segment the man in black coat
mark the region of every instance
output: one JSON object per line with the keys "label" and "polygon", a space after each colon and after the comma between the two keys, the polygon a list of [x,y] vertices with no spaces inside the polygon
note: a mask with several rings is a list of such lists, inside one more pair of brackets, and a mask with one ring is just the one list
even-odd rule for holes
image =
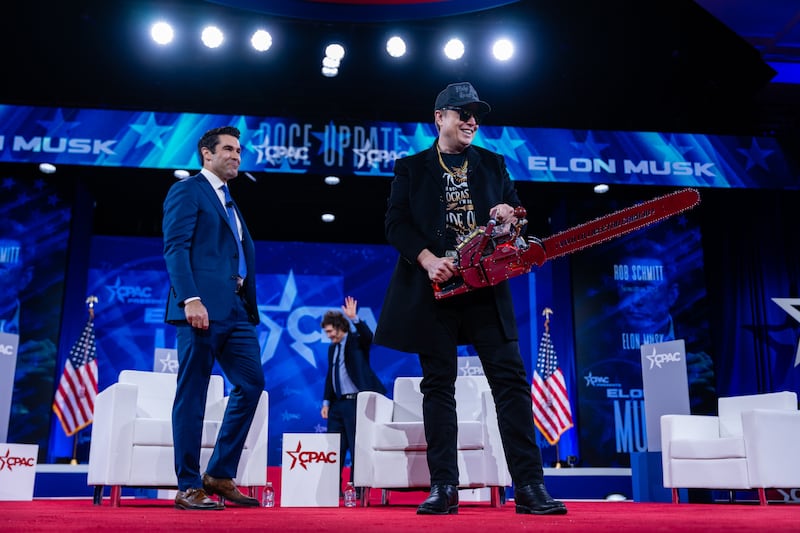
{"label": "man in black coat", "polygon": [[470,232],[493,218],[500,224],[515,224],[514,208],[521,204],[501,155],[471,145],[482,119],[491,107],[480,99],[470,82],[450,83],[435,99],[434,118],[439,134],[431,149],[397,160],[384,224],[387,240],[400,254],[388,288],[376,331],[375,342],[400,351],[418,353],[422,369],[423,414],[431,485],[430,496],[418,507],[417,514],[450,514],[458,511],[457,420],[455,400],[455,381],[457,373],[457,345],[472,344],[480,358],[497,406],[499,427],[509,469],[515,485],[516,512],[527,514],[566,514],[566,506],[549,495],[544,484],[541,453],[536,444],[531,403],[530,386],[520,352],[512,298],[508,282],[436,301],[431,283],[445,284],[456,272],[451,252]]}
{"label": "man in black coat", "polygon": [[[348,295],[342,308],[343,312],[333,311],[326,312],[320,325],[331,342],[328,352],[328,362],[321,414],[322,418],[328,420],[327,432],[340,434],[340,479],[346,453],[349,449],[353,462],[350,472],[350,481],[352,481],[355,460],[356,400],[359,391],[374,391],[385,395],[386,389],[372,369],[369,360],[373,334],[368,325],[358,319],[357,312],[357,301]],[[355,331],[350,330],[350,321],[354,325]]]}

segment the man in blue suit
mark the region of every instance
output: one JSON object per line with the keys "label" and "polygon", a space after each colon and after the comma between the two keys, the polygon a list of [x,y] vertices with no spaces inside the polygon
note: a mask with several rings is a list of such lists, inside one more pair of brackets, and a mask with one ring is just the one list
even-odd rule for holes
{"label": "man in blue suit", "polygon": [[[328,370],[326,374],[323,405],[321,409],[321,417],[328,420],[327,433],[340,433],[340,479],[346,452],[350,451],[353,462],[350,472],[350,482],[353,478],[355,434],[356,430],[356,398],[359,391],[374,391],[385,395],[386,389],[370,366],[370,349],[374,335],[367,324],[357,318],[357,300],[347,295],[341,312],[335,311],[326,311],[321,323],[324,332],[331,342],[328,351]],[[353,323],[356,331],[351,331],[348,319]]]}
{"label": "man in blue suit", "polygon": [[[246,437],[265,383],[255,327],[259,322],[256,300],[254,244],[240,213],[230,196],[226,183],[236,177],[241,160],[240,131],[228,126],[208,130],[198,142],[198,154],[203,168],[198,174],[176,183],[170,188],[163,206],[164,255],[171,285],[167,302],[166,321],[177,326],[177,337],[179,368],[172,420],[178,490],[175,500],[175,508],[187,510],[223,510],[225,500],[241,505],[256,506],[258,501],[241,493],[233,481]],[[233,386],[214,449],[205,473],[200,474],[200,454],[202,430],[208,384],[215,360]],[[211,495],[219,495],[220,502],[210,499]]]}

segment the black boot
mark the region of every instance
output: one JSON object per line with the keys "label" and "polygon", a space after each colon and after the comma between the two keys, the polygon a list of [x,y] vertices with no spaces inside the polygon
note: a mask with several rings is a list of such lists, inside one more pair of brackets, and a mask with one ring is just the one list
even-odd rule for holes
{"label": "black boot", "polygon": [[417,514],[433,514],[437,515],[454,514],[458,514],[458,488],[454,485],[432,485],[430,495],[417,509]]}
{"label": "black boot", "polygon": [[538,483],[515,488],[514,492],[514,496],[517,514],[567,514],[567,509],[563,502],[553,499],[547,491],[543,483]]}

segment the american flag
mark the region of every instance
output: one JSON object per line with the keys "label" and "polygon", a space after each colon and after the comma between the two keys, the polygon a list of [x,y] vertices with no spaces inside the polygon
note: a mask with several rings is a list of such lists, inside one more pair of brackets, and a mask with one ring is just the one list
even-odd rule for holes
{"label": "american flag", "polygon": [[70,436],[91,424],[93,417],[94,401],[98,391],[98,369],[96,359],[96,347],[93,320],[90,318],[83,330],[81,336],[71,349],[62,374],[53,404],[53,410],[60,420],[65,433]]}
{"label": "american flag", "polygon": [[533,407],[534,423],[551,445],[556,443],[559,439],[561,434],[573,426],[573,420],[569,400],[563,375],[558,365],[557,358],[546,323],[539,347],[537,362],[533,378],[531,389]]}

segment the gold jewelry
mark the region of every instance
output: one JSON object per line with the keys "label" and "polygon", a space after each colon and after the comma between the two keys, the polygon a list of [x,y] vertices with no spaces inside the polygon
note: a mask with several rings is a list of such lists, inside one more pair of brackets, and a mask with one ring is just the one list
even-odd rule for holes
{"label": "gold jewelry", "polygon": [[455,178],[457,182],[462,183],[467,180],[468,159],[465,154],[464,163],[459,167],[448,167],[444,162],[437,142],[436,147],[439,163],[445,172],[451,175]]}

